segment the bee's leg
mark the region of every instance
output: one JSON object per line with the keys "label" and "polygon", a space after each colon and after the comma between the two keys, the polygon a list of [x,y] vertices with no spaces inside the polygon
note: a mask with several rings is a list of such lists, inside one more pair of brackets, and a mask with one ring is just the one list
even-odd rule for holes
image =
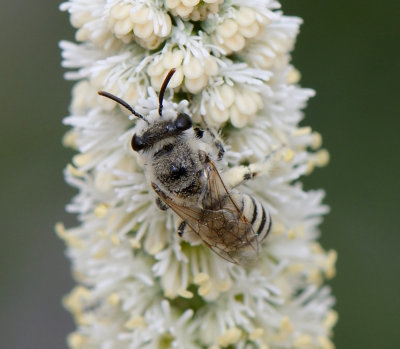
{"label": "bee's leg", "polygon": [[208,134],[209,134],[212,139],[213,143],[217,150],[217,158],[218,160],[222,160],[223,157],[225,152],[222,141],[219,139],[218,135],[215,134],[207,124],[205,120],[203,115],[201,115],[202,122],[204,125]]}
{"label": "bee's leg", "polygon": [[223,146],[222,141],[217,138],[217,136],[215,136],[208,128],[208,130],[210,134],[213,139],[214,145],[216,147],[217,151],[217,160],[222,160],[223,156],[224,156],[225,150]]}
{"label": "bee's leg", "polygon": [[214,143],[215,145],[218,150],[218,154],[217,158],[218,160],[222,160],[223,156],[224,156],[225,150],[221,141],[217,139],[216,138]]}
{"label": "bee's leg", "polygon": [[233,167],[223,173],[222,175],[224,183],[233,188],[239,185],[245,181],[249,180],[261,175],[268,175],[272,170],[276,168],[277,163],[287,156],[281,149],[277,149],[279,150],[274,151],[267,157],[265,162],[259,163],[253,163],[247,166],[243,166],[241,165]]}
{"label": "bee's leg", "polygon": [[170,207],[160,198],[164,198],[166,201],[167,197],[166,194],[153,182],[151,182],[151,185],[153,189],[157,194],[158,196],[155,200],[155,202],[158,208],[164,211],[165,210],[166,210]]}
{"label": "bee's leg", "polygon": [[255,168],[250,168],[254,164],[247,166],[236,166],[226,171],[222,174],[223,180],[229,187],[233,188],[239,185],[245,181],[253,178],[257,176],[259,173]]}
{"label": "bee's leg", "polygon": [[155,200],[155,202],[157,206],[159,209],[164,211],[168,209],[169,208],[168,205],[167,205],[162,201],[160,197],[157,197]]}
{"label": "bee's leg", "polygon": [[200,238],[198,233],[194,232],[191,228],[189,224],[184,220],[182,220],[179,224],[177,231],[179,237],[186,241],[186,242],[193,243],[198,242]]}
{"label": "bee's leg", "polygon": [[178,229],[178,233],[179,237],[181,237],[182,238],[184,234],[187,224],[186,221],[182,221],[179,225]]}

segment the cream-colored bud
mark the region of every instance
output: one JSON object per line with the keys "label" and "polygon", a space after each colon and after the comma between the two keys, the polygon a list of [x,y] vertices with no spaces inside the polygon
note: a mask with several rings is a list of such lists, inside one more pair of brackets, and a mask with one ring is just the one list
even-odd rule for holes
{"label": "cream-colored bud", "polygon": [[150,21],[148,20],[150,9],[144,6],[143,6],[138,9],[136,11],[136,9],[130,12],[130,17],[133,23],[134,22],[136,24],[144,24]]}
{"label": "cream-colored bud", "polygon": [[192,11],[192,7],[187,7],[182,4],[181,4],[175,8],[175,10],[179,16],[184,17],[182,18],[187,18],[190,14]]}
{"label": "cream-colored bud", "polygon": [[289,72],[287,78],[287,82],[290,84],[295,84],[299,82],[301,78],[301,76],[300,72],[296,68],[292,67]]}
{"label": "cream-colored bud", "polygon": [[207,76],[203,74],[199,77],[195,79],[191,79],[185,78],[184,84],[188,91],[192,93],[197,93],[199,92],[206,86],[207,82]]}
{"label": "cream-colored bud", "polygon": [[173,9],[176,8],[180,3],[181,5],[181,1],[179,0],[165,0],[166,7],[171,8],[169,9]]}
{"label": "cream-colored bud", "polygon": [[233,36],[237,31],[238,30],[238,26],[236,22],[235,21],[231,19],[227,19],[221,24],[217,27],[217,34],[218,34],[224,38],[229,38]]}
{"label": "cream-colored bud", "polygon": [[235,96],[234,89],[230,86],[226,84],[225,84],[218,88],[219,95],[220,94],[223,105],[227,108],[231,106],[233,103],[235,99]]}
{"label": "cream-colored bud", "polygon": [[165,25],[162,25],[160,24],[156,31],[157,35],[158,35],[161,37],[165,37],[169,35],[171,31],[172,25],[171,19],[169,15],[168,14],[164,14]]}
{"label": "cream-colored bud", "polygon": [[256,21],[256,19],[255,12],[251,9],[246,7],[242,7],[236,14],[235,17],[235,21],[241,26],[246,27],[250,25]]}
{"label": "cream-colored bud", "polygon": [[153,33],[153,23],[150,21],[147,22],[142,24],[138,24],[134,26],[134,34],[140,38],[142,39],[146,39],[150,37]]}
{"label": "cream-colored bud", "polygon": [[206,282],[210,279],[210,276],[208,274],[204,273],[197,273],[194,278],[194,282],[195,284],[200,285]]}
{"label": "cream-colored bud", "polygon": [[169,69],[178,67],[182,63],[184,56],[183,52],[180,50],[173,50],[175,51],[170,51],[164,54],[161,61],[164,68],[169,70]]}
{"label": "cream-colored bud", "polygon": [[75,34],[75,38],[77,41],[81,41],[81,42],[89,40],[90,36],[90,31],[88,29],[84,28],[79,28]]}
{"label": "cream-colored bud", "polygon": [[321,167],[325,166],[329,163],[330,157],[329,152],[325,149],[321,149],[316,153],[315,164],[317,166]]}
{"label": "cream-colored bud", "polygon": [[189,291],[184,289],[180,289],[179,291],[178,289],[178,295],[184,298],[188,299],[193,298],[193,293]]}
{"label": "cream-colored bud", "polygon": [[312,135],[312,141],[311,146],[313,149],[317,149],[321,147],[322,143],[322,138],[321,134],[317,132],[313,132]]}
{"label": "cream-colored bud", "polygon": [[245,43],[245,39],[244,38],[240,33],[236,33],[236,34],[228,38],[224,41],[224,45],[234,52],[236,51],[240,51],[244,47]]}
{"label": "cream-colored bud", "polygon": [[162,60],[159,61],[150,65],[147,69],[147,73],[152,77],[156,77],[163,74],[165,68]]}
{"label": "cream-colored bud", "polygon": [[249,25],[250,26],[243,27],[245,26],[240,26],[239,29],[239,33],[246,38],[251,38],[255,37],[258,33],[260,28],[257,22],[254,22]]}
{"label": "cream-colored bud", "polygon": [[201,0],[181,0],[182,4],[187,7],[192,7],[196,6],[199,2]]}
{"label": "cream-colored bud", "polygon": [[236,327],[234,327],[229,329],[225,332],[225,333],[218,337],[218,344],[223,347],[237,343],[240,338],[242,333],[240,329]]}
{"label": "cream-colored bud", "polygon": [[131,6],[127,4],[122,4],[120,3],[114,6],[113,6],[110,12],[111,17],[112,17],[117,20],[121,20],[129,16],[131,8]]}
{"label": "cream-colored bud", "polygon": [[86,17],[88,17],[84,14],[80,14],[78,15],[74,13],[71,13],[70,17],[70,21],[71,25],[75,28],[79,28],[83,26],[86,22]]}
{"label": "cream-colored bud", "polygon": [[229,115],[229,110],[227,109],[222,110],[216,107],[211,107],[207,108],[207,119],[209,119],[213,121],[212,123],[215,124],[220,125],[226,122],[229,118],[230,114]]}
{"label": "cream-colored bud", "polygon": [[201,63],[200,60],[192,56],[187,62],[187,63],[184,62],[183,68],[183,72],[185,76],[185,78],[190,79],[197,79],[201,77],[204,73],[204,67]]}
{"label": "cream-colored bud", "polygon": [[238,109],[235,105],[230,108],[230,118],[232,125],[238,128],[242,128],[246,125],[248,120],[247,119]]}
{"label": "cream-colored bud", "polygon": [[128,34],[133,28],[133,24],[129,17],[125,19],[116,22],[114,26],[114,33],[118,36],[122,36]]}
{"label": "cream-colored bud", "polygon": [[205,72],[208,76],[212,76],[217,75],[219,70],[218,65],[216,61],[217,60],[212,57],[210,57],[210,58],[206,60],[206,67]]}
{"label": "cream-colored bud", "polygon": [[254,115],[257,111],[259,107],[259,99],[257,98],[257,94],[250,91],[249,91],[245,93],[240,93],[235,96],[235,104],[238,108],[238,109],[242,114],[249,115],[249,116]]}

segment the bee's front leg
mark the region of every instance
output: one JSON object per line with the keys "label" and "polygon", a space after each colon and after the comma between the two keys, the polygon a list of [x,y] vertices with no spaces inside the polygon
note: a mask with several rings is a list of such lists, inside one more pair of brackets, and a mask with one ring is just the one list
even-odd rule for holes
{"label": "bee's front leg", "polygon": [[[220,138],[217,133],[216,133],[208,126],[206,121],[205,120],[203,115],[201,115],[202,121],[206,129],[207,133],[211,138],[214,145],[217,151],[217,159],[220,160],[223,158],[225,151],[222,140]],[[204,134],[204,133],[201,129],[201,136],[199,136],[199,132],[197,130],[196,134],[198,138],[202,138]]]}

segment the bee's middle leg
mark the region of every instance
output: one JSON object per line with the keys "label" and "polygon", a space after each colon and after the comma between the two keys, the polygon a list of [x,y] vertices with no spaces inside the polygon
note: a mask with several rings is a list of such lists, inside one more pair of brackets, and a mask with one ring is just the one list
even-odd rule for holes
{"label": "bee's middle leg", "polygon": [[164,211],[168,209],[170,207],[164,203],[161,199],[162,198],[158,197],[155,200],[155,202],[157,206],[159,209]]}

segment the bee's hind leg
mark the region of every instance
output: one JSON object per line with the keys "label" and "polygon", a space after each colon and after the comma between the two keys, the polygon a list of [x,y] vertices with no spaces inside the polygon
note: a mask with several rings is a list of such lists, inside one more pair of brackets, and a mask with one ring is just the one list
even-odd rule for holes
{"label": "bee's hind leg", "polygon": [[179,223],[177,231],[179,237],[185,241],[191,243],[195,243],[199,242],[199,237],[198,233],[194,232],[186,221],[183,220]]}
{"label": "bee's hind leg", "polygon": [[183,238],[183,236],[185,232],[187,224],[186,221],[182,221],[179,225],[178,229],[178,233],[179,237]]}

